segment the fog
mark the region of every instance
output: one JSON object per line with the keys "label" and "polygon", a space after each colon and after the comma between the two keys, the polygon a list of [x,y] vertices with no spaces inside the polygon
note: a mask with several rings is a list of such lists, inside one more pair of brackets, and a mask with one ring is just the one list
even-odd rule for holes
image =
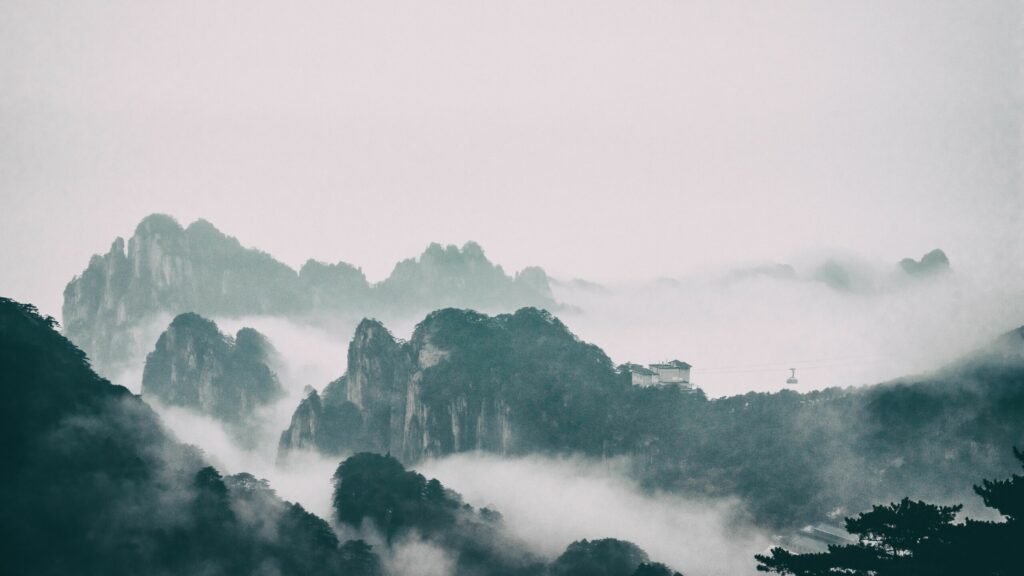
{"label": "fog", "polygon": [[[665,562],[691,574],[738,574],[752,572],[752,555],[767,548],[769,540],[746,523],[739,503],[729,500],[698,502],[671,495],[646,493],[627,477],[625,460],[597,462],[581,458],[504,458],[480,454],[462,454],[426,462],[415,468],[428,477],[435,477],[459,493],[474,507],[490,507],[502,513],[510,534],[539,556],[553,560],[572,540],[611,537],[633,541],[647,551],[653,560]],[[272,488],[284,499],[298,503],[325,519],[333,518],[331,500],[333,471],[344,457],[328,458],[309,452],[295,452],[282,464],[276,462],[277,441],[308,385],[319,389],[344,372],[348,338],[341,339],[322,329],[275,317],[216,319],[220,331],[231,334],[242,326],[254,327],[268,337],[281,356],[279,376],[286,393],[283,399],[258,411],[252,420],[258,424],[250,430],[256,436],[245,440],[255,448],[245,448],[224,423],[186,408],[167,406],[144,396],[177,440],[199,447],[209,461],[226,475],[245,471],[270,481]],[[453,564],[445,551],[412,535],[383,552],[382,558],[392,573],[429,576],[449,575]],[[119,375],[119,382],[137,391],[142,370],[140,363]],[[378,540],[371,530],[342,535]],[[405,326],[395,335],[408,338],[412,326]],[[160,333],[148,325],[141,333]]]}
{"label": "fog", "polygon": [[[957,272],[921,279],[908,278],[885,264],[848,266],[860,275],[856,290],[840,290],[816,278],[812,265],[785,276],[728,272],[652,283],[598,286],[581,282],[556,282],[556,297],[567,304],[559,315],[577,335],[604,348],[618,364],[627,360],[649,362],[678,357],[694,364],[693,381],[711,396],[782,388],[790,365],[798,369],[799,391],[831,385],[869,384],[908,373],[937,368],[1021,322],[1019,292],[997,289]],[[734,500],[696,500],[644,491],[627,477],[625,460],[599,461],[576,458],[523,457],[507,458],[482,454],[459,454],[426,462],[415,468],[461,493],[469,504],[501,511],[510,534],[539,556],[553,560],[572,540],[611,537],[634,541],[654,559],[692,574],[753,574],[752,554],[765,550],[772,541],[746,521],[741,504]],[[220,331],[230,334],[247,325],[265,334],[281,356],[277,371],[286,393],[282,399],[256,412],[244,449],[234,432],[218,421],[186,409],[165,406],[146,398],[178,440],[198,446],[225,475],[245,471],[268,480],[281,497],[300,504],[323,518],[331,519],[331,476],[343,457],[329,458],[297,451],[282,466],[276,463],[277,443],[308,385],[319,390],[343,373],[352,327],[334,327],[330,330],[279,317],[216,318]],[[412,536],[383,552],[382,559],[393,573],[441,576],[450,573],[452,561],[443,550]],[[113,379],[138,391],[143,359]],[[153,338],[149,350],[169,318],[159,317],[138,332]],[[388,325],[399,338],[410,337],[415,319]],[[350,535],[374,539],[371,532]]]}
{"label": "fog", "polygon": [[[850,273],[852,287],[843,289],[829,285],[817,276],[818,263],[809,262],[788,277],[743,269],[729,272],[709,270],[700,275],[642,283],[621,283],[597,286],[580,282],[558,282],[555,287],[556,299],[571,306],[559,316],[579,337],[602,347],[617,363],[629,361],[645,364],[676,358],[693,364],[691,381],[713,397],[756,391],[774,391],[786,387],[804,391],[832,386],[857,386],[936,369],[985,344],[1002,333],[1024,324],[1024,281],[1012,270],[1000,277],[974,276],[959,270],[954,259],[952,273],[914,279],[897,270],[895,263],[853,261],[842,264]],[[786,385],[789,368],[796,368],[799,385]]]}
{"label": "fog", "polygon": [[554,559],[574,540],[610,537],[634,542],[646,551],[653,561],[663,562],[689,575],[755,574],[753,555],[767,549],[771,542],[767,536],[744,522],[742,508],[733,500],[696,501],[665,494],[648,494],[627,477],[622,461],[596,461],[579,458],[548,458],[535,456],[510,458],[471,453],[455,455],[423,463],[416,469],[428,477],[436,477],[444,484],[460,493],[474,506],[493,508],[501,513],[510,532],[541,556]]}
{"label": "fog", "polygon": [[[1024,5],[1018,0],[757,0],[490,2],[472,0],[353,2],[4,0],[0,10],[0,294],[37,305],[43,314],[60,316],[62,288],[117,236],[128,238],[142,217],[160,211],[185,222],[200,218],[297,270],[308,258],[359,266],[372,283],[386,278],[395,262],[420,254],[428,244],[478,242],[508,272],[541,265],[553,279],[559,317],[577,336],[602,348],[615,363],[684,360],[693,365],[692,382],[712,398],[746,392],[864,385],[938,368],[1024,322]],[[420,470],[462,493],[470,504],[499,509],[511,534],[548,559],[578,538],[626,538],[687,575],[753,573],[752,554],[768,547],[767,536],[749,527],[737,501],[696,501],[642,490],[625,476],[623,462],[463,454],[426,462]],[[344,372],[353,325],[306,324],[292,317],[213,318],[225,334],[249,325],[266,335],[279,352],[284,397],[254,414],[249,439],[214,419],[147,399],[176,438],[199,447],[224,474],[246,471],[269,480],[279,495],[330,519],[331,476],[339,459],[297,452],[281,467],[275,462],[279,436],[309,385],[319,390]],[[445,551],[411,536],[382,555],[389,572],[413,576],[448,576],[453,564]],[[171,318],[161,314],[135,329],[136,360],[105,376],[139,394],[145,357]],[[916,280],[897,272],[896,261],[939,247],[951,257],[952,273]],[[420,318],[382,319],[397,337],[407,338]],[[837,261],[850,275],[841,287],[821,267]],[[800,383],[786,385],[792,367]]]}
{"label": "fog", "polygon": [[[333,336],[322,329],[277,317],[214,318],[221,333],[232,335],[241,327],[253,327],[265,335],[278,352],[280,362],[275,368],[285,393],[278,401],[257,410],[245,431],[245,448],[239,443],[238,433],[216,419],[185,408],[165,405],[144,394],[143,399],[155,409],[168,429],[181,441],[199,447],[212,464],[225,474],[245,472],[270,480],[271,486],[284,499],[302,504],[306,509],[324,518],[332,518],[330,499],[332,487],[331,477],[341,459],[323,457],[315,453],[297,451],[279,466],[276,462],[278,442],[307,386],[320,390],[344,372],[349,336],[342,338]],[[144,357],[140,357],[110,379],[137,393],[141,391]],[[170,318],[161,315],[142,326],[138,333],[150,338],[150,344],[140,346],[151,352],[160,333],[170,323]]]}
{"label": "fog", "polygon": [[482,3],[466,1],[338,3],[313,0],[297,6],[266,2],[10,1],[0,4],[0,231],[0,292],[59,315],[61,288],[118,234],[127,237],[144,215],[164,211],[185,222],[201,217],[296,268],[308,258],[352,262],[376,281],[431,242],[479,241],[508,270],[539,264],[556,276],[614,282],[691,274],[704,265],[743,260],[789,260],[811,248],[853,250],[879,260],[893,260],[941,246],[961,261],[1021,256],[1021,12],[1018,0],[755,1]]}
{"label": "fog", "polygon": [[192,410],[166,406],[144,397],[147,402],[156,410],[164,424],[179,441],[196,446],[201,449],[209,462],[225,475],[248,472],[259,478],[267,479],[279,496],[286,500],[299,503],[309,511],[325,519],[332,518],[331,496],[333,488],[331,479],[340,459],[328,458],[309,452],[297,452],[291,455],[286,463],[276,464],[277,442],[281,429],[275,434],[273,428],[267,425],[261,427],[257,448],[249,449],[240,446],[237,438],[218,420],[199,414]]}

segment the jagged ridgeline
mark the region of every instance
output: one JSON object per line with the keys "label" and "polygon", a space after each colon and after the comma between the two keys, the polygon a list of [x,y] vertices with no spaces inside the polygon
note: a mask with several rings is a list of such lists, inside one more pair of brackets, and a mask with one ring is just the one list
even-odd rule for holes
{"label": "jagged ridgeline", "polygon": [[280,457],[300,448],[334,455],[364,450],[390,453],[409,465],[427,457],[477,450],[502,454],[561,453],[630,457],[637,480],[652,488],[702,496],[740,497],[760,524],[787,527],[821,520],[837,510],[858,511],[878,501],[895,501],[907,495],[939,501],[970,501],[969,488],[979,475],[995,477],[1014,465],[1008,447],[1024,445],[1024,330],[1013,331],[971,357],[928,375],[866,387],[797,393],[791,390],[708,399],[703,393],[675,386],[632,386],[628,373],[616,368],[598,347],[580,341],[553,315],[533,308],[494,317],[466,310],[446,309],[429,314],[417,327],[408,343],[395,339],[381,323],[368,319],[358,327],[348,351],[348,373],[302,400],[280,442]]}
{"label": "jagged ridgeline", "polygon": [[283,396],[282,388],[272,367],[276,362],[277,353],[267,339],[253,328],[241,328],[234,338],[221,333],[214,322],[192,313],[178,315],[159,338],[153,351],[147,355],[142,382],[142,394],[148,398],[154,398],[165,404],[191,408],[230,423],[237,423],[250,416],[257,407],[266,405]]}
{"label": "jagged ridgeline", "polygon": [[577,339],[559,320],[546,311],[526,307],[513,314],[490,316],[468,310],[444,309],[431,313],[417,326],[409,342],[398,341],[380,322],[365,319],[358,327],[348,351],[348,373],[328,385],[321,396],[314,391],[301,403],[281,441],[282,456],[292,449],[311,448],[335,455],[354,450],[386,451],[409,463],[427,457],[469,450],[515,453],[537,450],[571,450],[601,454],[608,411],[605,404],[625,394],[629,381],[616,373],[610,360],[600,349]]}
{"label": "jagged ridgeline", "polygon": [[0,573],[51,575],[80,574],[198,574],[221,575],[264,574],[343,574],[370,576],[379,575],[377,555],[363,542],[351,541],[341,545],[326,521],[278,498],[266,482],[245,473],[224,477],[205,463],[197,450],[172,441],[148,406],[126,389],[100,378],[89,366],[82,352],[56,331],[53,319],[39,316],[35,308],[0,297],[0,369],[4,400],[0,405],[0,436],[3,440],[4,472],[0,476],[0,537]]}
{"label": "jagged ridgeline", "polygon": [[327,264],[310,260],[298,272],[263,252],[242,246],[236,239],[222,233],[206,220],[197,220],[184,229],[170,216],[155,214],[142,219],[128,243],[117,237],[106,254],[93,256],[86,270],[67,285],[64,292],[63,318],[66,335],[101,366],[122,361],[141,351],[137,333],[140,326],[154,315],[194,312],[208,316],[275,315],[322,320],[337,316],[354,317],[417,314],[451,305],[485,310],[513,310],[522,306],[554,307],[547,276],[541,268],[526,268],[513,277],[506,274],[501,267],[490,262],[479,245],[471,242],[460,248],[433,244],[418,258],[399,262],[390,276],[379,284],[370,284],[360,269],[346,263]]}

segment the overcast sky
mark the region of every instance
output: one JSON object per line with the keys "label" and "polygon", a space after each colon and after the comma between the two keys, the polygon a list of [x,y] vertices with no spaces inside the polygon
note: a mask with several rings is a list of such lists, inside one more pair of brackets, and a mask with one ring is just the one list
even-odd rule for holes
{"label": "overcast sky", "polygon": [[1020,1],[708,1],[364,2],[189,2],[0,0],[0,294],[34,302],[56,316],[64,284],[118,235],[127,236],[146,213],[166,211],[185,223],[199,217],[297,267],[308,257],[359,264],[373,280],[383,278],[398,259],[418,254],[430,242],[480,241],[491,258],[512,270],[538,263],[555,275],[608,281],[686,275],[707,266],[737,262],[786,261],[808,253],[838,251],[891,262],[941,245],[959,267],[984,267],[1021,254],[1022,14]]}

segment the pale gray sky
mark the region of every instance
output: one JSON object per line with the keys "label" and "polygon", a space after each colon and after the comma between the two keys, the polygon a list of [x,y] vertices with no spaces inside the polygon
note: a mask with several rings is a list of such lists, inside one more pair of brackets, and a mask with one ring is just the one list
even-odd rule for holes
{"label": "pale gray sky", "polygon": [[297,267],[307,257],[354,263],[379,280],[398,259],[417,254],[430,242],[478,240],[492,258],[511,270],[538,263],[556,275],[607,280],[683,275],[719,263],[790,260],[808,252],[838,250],[888,262],[943,246],[957,265],[982,267],[1021,254],[1022,9],[1020,1],[713,1],[191,2],[1,0],[0,10],[0,293],[36,303],[56,316],[64,284],[117,235],[127,236],[144,215],[160,210],[187,222],[203,216],[228,233]]}

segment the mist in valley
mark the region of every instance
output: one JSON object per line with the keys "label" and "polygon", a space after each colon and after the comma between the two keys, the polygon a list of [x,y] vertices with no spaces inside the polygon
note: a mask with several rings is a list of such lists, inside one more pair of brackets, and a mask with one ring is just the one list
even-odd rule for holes
{"label": "mist in valley", "polygon": [[[557,300],[568,305],[559,315],[579,337],[601,346],[616,362],[652,363],[677,358],[693,365],[691,380],[711,397],[790,388],[800,391],[871,384],[936,369],[987,344],[998,335],[1024,323],[1024,275],[1010,271],[988,272],[953,260],[951,272],[920,278],[909,277],[892,262],[844,261],[845,283],[839,285],[819,272],[825,260],[816,260],[797,268],[784,265],[737,267],[720,266],[701,274],[641,282],[592,283],[584,281],[559,281],[552,286]],[[786,385],[789,368],[796,368],[799,385]]]}
{"label": "mist in valley", "polygon": [[[687,575],[753,574],[752,554],[765,550],[771,542],[768,533],[754,526],[736,499],[701,500],[645,490],[630,478],[625,459],[597,460],[580,456],[550,457],[502,457],[494,454],[468,453],[428,460],[414,469],[462,494],[467,503],[500,511],[509,535],[538,557],[553,560],[574,540],[612,537],[635,542],[656,560],[687,569]],[[280,355],[279,377],[287,394],[279,400],[254,412],[243,443],[229,424],[187,408],[169,406],[143,395],[178,441],[198,447],[212,463],[226,474],[246,472],[267,480],[281,498],[299,503],[322,518],[333,519],[331,475],[345,456],[331,457],[308,451],[292,452],[285,461],[278,460],[277,441],[308,386],[320,389],[344,372],[348,339],[340,339],[325,330],[276,317],[216,318],[220,331],[231,333],[242,327],[253,327],[268,337]],[[336,525],[340,533],[378,542],[386,564],[399,575],[450,576],[453,564],[446,551],[434,544],[411,537],[385,547],[371,526],[358,533]],[[138,392],[142,370],[140,358],[114,380]],[[408,337],[413,328],[406,326],[395,335]],[[158,329],[147,326],[144,333],[159,333]]]}
{"label": "mist in valley", "polygon": [[[37,2],[0,2],[0,365],[5,455],[16,464],[0,478],[0,523],[0,572],[137,574],[425,576],[590,576],[622,559],[617,576],[698,576],[825,573],[819,562],[871,556],[902,573],[1019,574],[1015,543],[1024,539],[1021,476],[997,484],[1024,465],[1024,347],[1024,6],[1019,0],[564,2],[243,3]],[[932,521],[907,549],[870,530],[908,518]]]}
{"label": "mist in valley", "polygon": [[[711,397],[782,389],[790,366],[798,369],[799,391],[874,383],[904,375],[936,369],[988,342],[1014,322],[1018,293],[1003,285],[1000,292],[955,271],[924,278],[908,278],[893,267],[857,268],[862,277],[857,289],[840,289],[817,277],[766,273],[727,273],[635,284],[600,285],[560,280],[553,285],[560,316],[577,335],[604,348],[616,363],[680,358],[695,364],[692,381]],[[777,542],[769,530],[755,525],[739,499],[686,497],[641,487],[630,475],[627,458],[600,460],[573,455],[508,457],[470,452],[424,461],[415,470],[459,492],[471,505],[499,510],[508,533],[533,554],[552,560],[573,540],[611,537],[634,541],[656,559],[698,575],[754,573],[751,557]],[[332,518],[331,475],[344,456],[332,457],[301,450],[280,461],[277,452],[278,438],[310,387],[319,391],[346,371],[346,354],[353,326],[320,326],[282,317],[214,318],[222,332],[232,333],[243,327],[257,328],[279,352],[276,370],[286,394],[253,414],[243,446],[236,431],[214,418],[146,398],[178,440],[199,447],[214,464],[229,474],[245,471],[266,479],[282,498],[299,503],[323,518]],[[383,548],[385,564],[401,574],[450,575],[453,561],[442,547],[411,537]],[[139,357],[114,378],[138,393],[144,358]],[[409,339],[416,321],[387,324],[396,337]],[[169,319],[161,315],[139,333],[157,335]],[[838,460],[823,464],[837,471],[853,464]],[[369,526],[359,537],[380,541]]]}
{"label": "mist in valley", "polygon": [[767,549],[773,542],[768,532],[751,524],[740,502],[732,499],[696,499],[645,490],[629,477],[627,462],[615,460],[601,461],[579,457],[521,457],[503,458],[492,454],[466,453],[424,462],[418,469],[428,477],[435,477],[460,493],[471,503],[499,510],[510,532],[538,554],[553,560],[574,540],[611,537],[634,542],[659,561],[694,575],[755,574],[752,556]]}

